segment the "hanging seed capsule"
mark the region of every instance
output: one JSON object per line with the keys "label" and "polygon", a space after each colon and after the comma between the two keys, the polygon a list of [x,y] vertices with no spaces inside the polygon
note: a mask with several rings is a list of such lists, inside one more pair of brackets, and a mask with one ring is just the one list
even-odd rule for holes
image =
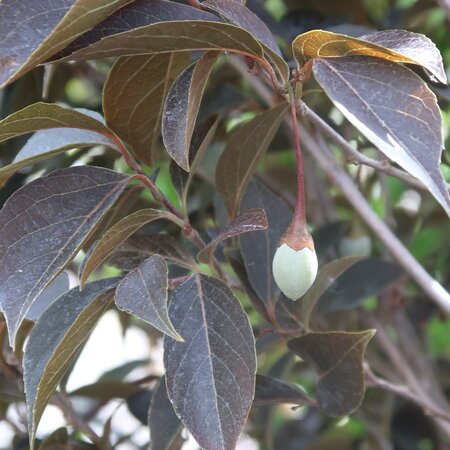
{"label": "hanging seed capsule", "polygon": [[312,237],[304,227],[296,227],[293,223],[282,238],[273,258],[272,270],[276,283],[285,296],[292,300],[296,300],[303,296],[313,283],[317,274],[318,262]]}

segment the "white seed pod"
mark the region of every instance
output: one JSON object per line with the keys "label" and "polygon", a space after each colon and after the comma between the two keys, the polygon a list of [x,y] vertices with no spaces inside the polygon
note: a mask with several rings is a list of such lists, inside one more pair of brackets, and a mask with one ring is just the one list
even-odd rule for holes
{"label": "white seed pod", "polygon": [[292,300],[296,300],[303,296],[308,289],[310,288],[316,277],[318,268],[318,261],[315,251],[306,246],[300,250],[296,250],[290,247],[286,242],[278,247],[274,256],[272,267],[274,277],[277,284],[280,289],[286,296]]}

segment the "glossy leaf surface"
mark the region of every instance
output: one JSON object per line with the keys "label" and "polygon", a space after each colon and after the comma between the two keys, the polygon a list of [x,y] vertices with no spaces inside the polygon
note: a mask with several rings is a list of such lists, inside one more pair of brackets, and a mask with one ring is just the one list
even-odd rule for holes
{"label": "glossy leaf surface", "polygon": [[322,30],[313,30],[299,36],[294,40],[292,45],[294,53],[299,65],[304,65],[309,59],[316,58],[360,56],[368,56],[398,63],[407,63],[422,66],[431,76],[432,80],[446,84],[447,80],[440,53],[434,43],[424,35],[401,30],[388,30],[372,33],[358,38]]}
{"label": "glossy leaf surface", "polygon": [[439,166],[443,147],[442,120],[436,97],[423,81],[409,69],[392,62],[360,56],[359,57],[316,59],[313,65],[314,75],[326,93],[345,117],[390,159],[424,183],[435,198],[450,216],[450,197]]}

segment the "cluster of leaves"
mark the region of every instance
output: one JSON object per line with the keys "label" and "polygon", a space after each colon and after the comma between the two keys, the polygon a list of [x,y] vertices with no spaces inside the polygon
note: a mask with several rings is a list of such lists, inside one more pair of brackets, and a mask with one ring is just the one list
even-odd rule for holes
{"label": "cluster of leaves", "polygon": [[[3,103],[10,114],[0,122],[0,142],[7,141],[0,176],[8,198],[0,213],[0,306],[4,319],[0,323],[2,348],[13,347],[18,361],[0,355],[1,379],[11,392],[11,377],[23,376],[30,448],[35,448],[35,432],[47,404],[59,395],[66,397],[65,379],[101,315],[113,308],[124,317],[132,315],[164,334],[164,376],[158,380],[149,399],[148,390],[122,380],[108,395],[127,398],[131,409],[137,398],[144,402],[146,413],[135,414],[150,427],[152,450],[181,448],[180,430],[185,427],[205,450],[234,449],[251,410],[257,438],[270,440],[263,429],[273,420],[269,407],[280,402],[304,406],[332,417],[349,415],[360,406],[365,393],[364,352],[375,331],[340,331],[344,326],[331,326],[326,317],[360,307],[366,298],[377,295],[403,275],[401,267],[378,258],[335,257],[344,228],[339,221],[315,227],[314,236],[321,267],[313,286],[297,304],[282,296],[271,274],[272,257],[292,215],[292,207],[255,173],[268,149],[291,147],[280,126],[288,116],[288,92],[315,80],[341,114],[387,157],[423,184],[449,216],[450,204],[448,189],[439,165],[444,144],[440,108],[427,82],[446,84],[447,80],[439,51],[425,35],[399,30],[372,32],[359,37],[316,29],[299,35],[282,51],[268,26],[240,1],[210,0],[192,6],[166,0],[66,0],[56,2],[1,2],[0,25],[6,38],[0,42],[0,81],[6,92]],[[265,110],[230,84],[230,60],[245,67],[273,89],[273,105]],[[101,112],[67,106],[60,86],[81,75],[103,89]],[[317,372],[314,399],[294,384],[305,364]],[[76,254],[85,254],[78,269],[79,286],[70,289],[64,270],[72,269]],[[227,133],[226,129],[236,112],[251,112],[251,118]],[[58,430],[39,448],[49,448],[70,438],[64,430]],[[92,281],[104,264],[116,267],[118,276]],[[18,96],[26,82],[37,90],[35,103]],[[103,149],[99,154],[91,151],[92,165],[79,164],[85,149]],[[161,185],[160,169],[168,168],[171,195]],[[29,166],[46,174],[23,184]],[[257,352],[273,362],[257,371]],[[5,407],[24,398],[19,391]],[[290,73],[290,54],[298,68]],[[90,63],[110,56],[117,59]],[[70,395],[87,395],[88,389]],[[293,363],[296,354],[304,363]],[[92,390],[99,392],[101,381]]]}

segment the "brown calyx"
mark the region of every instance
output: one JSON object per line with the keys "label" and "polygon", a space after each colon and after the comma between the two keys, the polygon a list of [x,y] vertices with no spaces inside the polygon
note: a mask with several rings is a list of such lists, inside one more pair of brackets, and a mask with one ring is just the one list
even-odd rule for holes
{"label": "brown calyx", "polygon": [[290,225],[280,240],[279,244],[280,246],[285,243],[291,248],[298,251],[306,247],[315,252],[314,246],[314,242],[311,235],[308,230],[305,222],[300,220],[295,220],[295,216]]}

